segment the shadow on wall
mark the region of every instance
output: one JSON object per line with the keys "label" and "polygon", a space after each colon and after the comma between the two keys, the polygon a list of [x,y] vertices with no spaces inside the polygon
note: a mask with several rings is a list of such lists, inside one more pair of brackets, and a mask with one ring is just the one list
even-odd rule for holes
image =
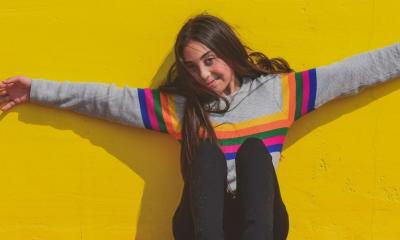
{"label": "shadow on wall", "polygon": [[150,87],[152,88],[156,88],[162,84],[166,79],[168,72],[170,68],[175,61],[174,51],[172,50],[171,50],[157,71],[155,75],[152,80]]}
{"label": "shadow on wall", "polygon": [[[179,202],[183,185],[180,173],[179,160],[180,146],[178,142],[166,134],[119,125],[110,127],[111,123],[103,120],[95,119],[88,121],[87,117],[79,114],[39,106],[35,105],[29,108],[16,108],[19,119],[25,123],[49,126],[62,130],[72,130],[81,137],[89,140],[94,145],[101,147],[118,159],[143,178],[145,186],[141,202],[141,208],[137,228],[136,239],[172,239],[172,217]],[[372,96],[367,88],[356,96],[341,98],[339,105],[334,101],[309,114],[293,126],[287,139],[285,147],[291,146],[303,136],[319,126],[323,125],[357,109],[400,88],[400,81],[391,81],[374,87],[378,89]],[[172,50],[166,58],[153,78],[151,87],[155,88],[161,84],[167,74],[169,68],[174,61]],[[77,114],[79,118],[73,118],[74,122],[68,121],[72,119],[69,114]],[[162,141],[162,144],[157,144],[157,149],[153,149],[153,143]],[[110,141],[110,136],[114,139],[118,139],[118,142]],[[47,117],[40,118],[41,114]],[[0,116],[0,121],[4,116]],[[76,121],[80,121],[77,125]]]}

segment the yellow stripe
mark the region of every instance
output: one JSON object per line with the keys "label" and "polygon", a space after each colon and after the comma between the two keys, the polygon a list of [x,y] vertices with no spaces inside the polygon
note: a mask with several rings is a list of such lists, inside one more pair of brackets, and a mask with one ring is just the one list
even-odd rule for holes
{"label": "yellow stripe", "polygon": [[175,133],[180,133],[181,129],[180,122],[177,117],[175,105],[174,96],[172,95],[167,95],[168,99],[169,110],[171,118],[171,124],[174,129]]}
{"label": "yellow stripe", "polygon": [[162,108],[161,109],[163,110],[161,110],[166,127],[169,134],[175,134],[174,129],[171,122],[172,118],[171,113],[170,115],[170,110],[169,106],[168,99],[164,93],[160,92],[160,100]]}

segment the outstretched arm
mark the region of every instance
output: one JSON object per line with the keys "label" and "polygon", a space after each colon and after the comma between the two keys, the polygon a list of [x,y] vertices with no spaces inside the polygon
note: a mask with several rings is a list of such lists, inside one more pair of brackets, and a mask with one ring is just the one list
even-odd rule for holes
{"label": "outstretched arm", "polygon": [[307,113],[340,96],[353,95],[359,92],[366,87],[374,85],[400,76],[400,43],[396,43],[385,47],[369,51],[349,57],[335,63],[320,67],[303,71],[290,73],[288,77],[294,86],[293,91],[296,96],[296,109],[294,112],[294,119],[296,120]]}
{"label": "outstretched arm", "polygon": [[130,126],[154,130],[171,134],[175,137],[178,131],[179,124],[176,104],[175,97],[162,93],[158,89],[125,87],[121,88],[111,84],[88,82],[82,82],[76,83],[67,81],[61,82],[42,79],[31,79],[29,91],[29,101],[32,103],[69,110],[90,116],[100,118]]}

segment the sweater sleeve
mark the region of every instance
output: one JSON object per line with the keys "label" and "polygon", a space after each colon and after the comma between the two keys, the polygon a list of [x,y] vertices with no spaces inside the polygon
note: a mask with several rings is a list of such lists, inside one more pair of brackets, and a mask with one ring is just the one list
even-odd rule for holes
{"label": "sweater sleeve", "polygon": [[61,109],[69,110],[89,116],[99,118],[134,127],[143,128],[170,134],[175,138],[179,138],[179,132],[180,124],[179,117],[181,108],[177,102],[177,97],[161,92],[157,89],[145,88],[134,88],[126,86],[121,88],[111,84],[88,82],[73,82],[67,81],[61,82],[42,79],[32,79],[32,83],[30,93],[30,102]]}
{"label": "sweater sleeve", "polygon": [[396,43],[385,47],[372,50],[346,58],[340,61],[328,65],[302,71],[298,72],[293,72],[288,75],[288,79],[292,82],[293,95],[295,95],[293,117],[295,121],[309,112],[338,97],[343,96],[353,95],[359,92],[365,88],[400,76],[400,43]]}

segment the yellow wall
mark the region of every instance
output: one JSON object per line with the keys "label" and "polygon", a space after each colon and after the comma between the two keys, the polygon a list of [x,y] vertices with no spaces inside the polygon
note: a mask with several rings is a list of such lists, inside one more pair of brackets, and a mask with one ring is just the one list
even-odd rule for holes
{"label": "yellow wall", "polygon": [[[205,10],[225,19],[235,27],[246,44],[272,57],[281,56],[288,60],[297,71],[330,63],[350,55],[391,44],[400,39],[399,2],[395,0],[273,1],[250,0],[158,1],[110,1],[0,0],[0,79],[17,75],[58,80],[107,82],[138,87],[155,86],[160,82],[165,71],[177,31],[188,17]],[[141,239],[172,239],[171,218],[179,200],[182,186],[179,170],[179,144],[167,135],[128,127],[64,111],[27,104],[0,116],[0,159],[0,239],[87,239]],[[398,147],[400,112],[398,105],[400,98],[400,81],[396,80],[364,91],[356,96],[336,100],[313,112],[296,123],[290,131],[278,172],[282,195],[289,213],[290,221],[289,239],[398,239],[400,232],[398,221],[400,214],[400,187]]]}

